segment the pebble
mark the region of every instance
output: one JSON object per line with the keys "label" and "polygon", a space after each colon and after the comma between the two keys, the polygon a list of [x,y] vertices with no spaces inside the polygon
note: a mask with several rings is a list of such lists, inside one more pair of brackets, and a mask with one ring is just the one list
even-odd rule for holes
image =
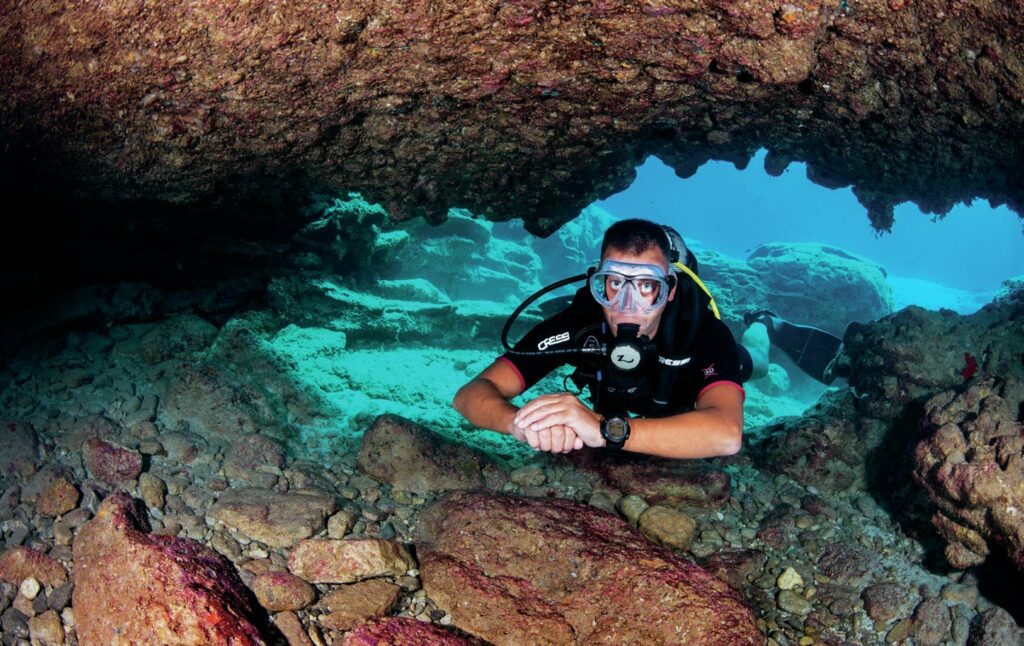
{"label": "pebble", "polygon": [[29,577],[23,580],[19,588],[19,594],[30,600],[34,600],[41,590],[41,584],[34,578]]}
{"label": "pebble", "polygon": [[641,497],[636,495],[627,495],[618,501],[617,508],[626,520],[632,525],[636,525],[641,515],[646,511],[649,506],[647,502]]}
{"label": "pebble", "polygon": [[813,608],[812,604],[801,595],[791,590],[781,590],[778,594],[776,600],[779,608],[789,613],[802,616],[810,613]]}
{"label": "pebble", "polygon": [[65,637],[64,627],[58,614],[53,610],[49,610],[29,619],[29,629],[31,642],[33,645],[37,644],[41,646],[54,646],[64,643]]}
{"label": "pebble", "polygon": [[15,599],[11,607],[27,617],[31,617],[36,614],[34,604],[34,600],[26,598],[24,595],[18,594]]}
{"label": "pebble", "polygon": [[791,567],[787,567],[778,578],[776,583],[779,589],[784,590],[792,590],[804,585],[804,580],[796,570]]}
{"label": "pebble", "polygon": [[536,465],[528,465],[512,471],[509,477],[512,482],[520,486],[539,486],[544,484],[548,480],[542,468]]}
{"label": "pebble", "polygon": [[905,618],[894,625],[885,636],[886,643],[891,644],[902,642],[910,636],[913,627],[913,623],[909,618]]}
{"label": "pebble", "polygon": [[28,617],[13,607],[7,609],[0,617],[0,626],[5,634],[10,635],[16,638],[26,639],[30,636],[28,624]]}
{"label": "pebble", "polygon": [[65,546],[71,545],[74,536],[70,527],[62,521],[58,521],[53,524],[52,529],[54,537],[58,544]]}
{"label": "pebble", "polygon": [[60,611],[69,606],[71,601],[74,585],[71,580],[54,588],[47,596],[47,601],[49,608],[56,611]]}

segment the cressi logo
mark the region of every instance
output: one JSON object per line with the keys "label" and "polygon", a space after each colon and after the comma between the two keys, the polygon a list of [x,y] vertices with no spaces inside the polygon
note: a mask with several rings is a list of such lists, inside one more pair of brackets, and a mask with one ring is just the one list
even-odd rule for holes
{"label": "cressi logo", "polygon": [[556,345],[567,341],[571,338],[569,332],[564,332],[547,338],[538,343],[537,348],[542,351],[553,345]]}

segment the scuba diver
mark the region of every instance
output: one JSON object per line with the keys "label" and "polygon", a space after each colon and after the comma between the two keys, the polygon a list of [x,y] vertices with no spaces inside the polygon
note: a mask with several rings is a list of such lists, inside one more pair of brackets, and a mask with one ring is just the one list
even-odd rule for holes
{"label": "scuba diver", "polygon": [[[767,374],[770,340],[791,325],[765,310],[751,311],[741,345],[736,343],[728,327],[720,319],[716,303],[698,276],[698,264],[675,229],[646,220],[632,219],[614,223],[603,236],[600,266],[546,287],[519,306],[506,322],[501,338],[507,351],[457,392],[452,406],[475,426],[511,435],[539,451],[567,452],[589,446],[674,458],[703,458],[736,454],[742,443],[744,390],[741,383]],[[535,326],[512,348],[506,338],[513,322],[528,305],[553,289],[582,280],[588,283],[577,291],[568,307]],[[539,395],[517,410],[510,402],[552,371],[568,363],[576,369],[569,377],[577,391]],[[591,406],[579,399],[586,388]]]}
{"label": "scuba diver", "polygon": [[[646,220],[624,220],[609,226],[601,245],[601,265],[587,277],[587,286],[578,291],[569,307],[534,327],[524,338],[456,393],[453,406],[475,426],[508,434],[540,451],[565,452],[584,447],[605,447],[673,458],[698,458],[735,454],[740,448],[743,425],[743,378],[737,346],[730,331],[714,314],[693,270],[683,271],[692,256],[663,226]],[[540,395],[517,410],[509,401],[545,376],[568,362],[574,366],[573,383],[588,388],[593,409],[570,392]],[[505,336],[512,320],[537,294],[518,308],[506,325]]]}

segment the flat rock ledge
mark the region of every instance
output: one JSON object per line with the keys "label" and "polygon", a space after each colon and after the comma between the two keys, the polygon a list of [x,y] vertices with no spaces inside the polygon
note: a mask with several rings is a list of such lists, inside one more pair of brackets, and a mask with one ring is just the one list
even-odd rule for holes
{"label": "flat rock ledge", "polygon": [[313,489],[292,493],[283,493],[254,488],[226,490],[211,509],[210,515],[221,522],[251,538],[276,548],[290,547],[302,539],[308,538],[324,527],[326,517],[337,509],[333,494]]}
{"label": "flat rock ledge", "polygon": [[378,417],[363,436],[358,457],[358,469],[372,477],[390,484],[396,489],[420,493],[479,488],[499,488],[507,479],[496,463],[480,451],[445,439],[433,431],[400,416],[387,414]]}
{"label": "flat rock ledge", "polygon": [[124,494],[115,494],[102,503],[95,518],[82,527],[73,543],[75,588],[72,597],[79,644],[197,644],[241,646],[265,643],[259,627],[265,620],[255,598],[241,580],[231,563],[208,547],[194,540],[150,534],[147,521],[132,499]]}
{"label": "flat rock ledge", "polygon": [[478,492],[451,493],[423,512],[421,519],[422,542],[417,543],[423,587],[429,596],[451,615],[452,623],[461,630],[498,645],[510,644],[762,644],[765,638],[756,627],[752,612],[726,583],[685,560],[648,542],[637,530],[607,512],[566,500],[533,499]]}

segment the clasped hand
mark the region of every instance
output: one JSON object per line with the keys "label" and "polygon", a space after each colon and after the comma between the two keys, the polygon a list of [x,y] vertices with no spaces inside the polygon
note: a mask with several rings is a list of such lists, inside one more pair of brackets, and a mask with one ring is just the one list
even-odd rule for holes
{"label": "clasped hand", "polygon": [[606,443],[600,432],[600,416],[585,405],[572,393],[557,393],[539,396],[526,404],[517,412],[513,422],[512,435],[521,441],[528,443],[533,449],[555,453],[567,453],[585,446],[594,447],[602,447]]}

